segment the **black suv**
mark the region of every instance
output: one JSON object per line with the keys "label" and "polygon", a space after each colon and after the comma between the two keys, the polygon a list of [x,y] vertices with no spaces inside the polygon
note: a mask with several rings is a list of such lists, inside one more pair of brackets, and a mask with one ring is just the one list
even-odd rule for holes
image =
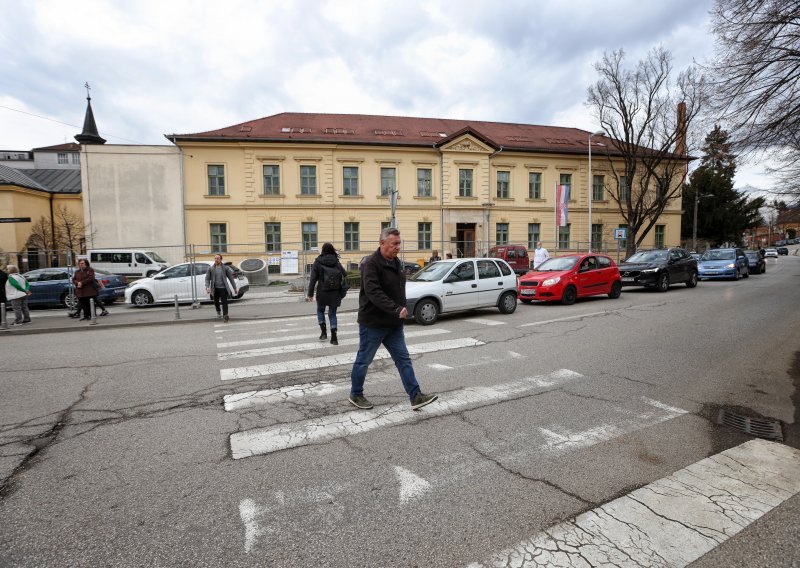
{"label": "black suv", "polygon": [[681,248],[669,248],[665,249],[643,250],[635,253],[618,266],[623,286],[638,286],[655,287],[657,291],[666,292],[671,284],[683,282],[690,288],[694,288],[698,281],[697,261],[685,250]]}

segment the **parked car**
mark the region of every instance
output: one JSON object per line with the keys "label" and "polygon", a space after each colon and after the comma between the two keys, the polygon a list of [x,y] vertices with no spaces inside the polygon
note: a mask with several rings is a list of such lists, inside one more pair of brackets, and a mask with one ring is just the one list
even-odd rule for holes
{"label": "parked car", "polygon": [[461,258],[435,262],[428,265],[411,277],[406,284],[406,297],[409,314],[421,325],[430,325],[437,321],[439,314],[479,308],[498,307],[501,313],[508,314],[515,312],[517,302],[516,275],[508,264],[500,259],[476,258]]}
{"label": "parked car", "polygon": [[689,253],[692,258],[696,260],[694,261],[699,261],[702,255],[700,254],[702,253],[691,252]]}
{"label": "parked car", "polygon": [[764,258],[778,258],[778,253],[777,249],[773,248],[766,248],[764,254]]}
{"label": "parked car", "polygon": [[685,250],[681,248],[667,248],[663,249],[645,250],[636,252],[618,266],[623,286],[638,286],[653,287],[660,292],[666,292],[671,284],[683,282],[688,288],[693,288],[697,285],[698,277],[698,262]]}
{"label": "parked car", "polygon": [[524,303],[530,303],[534,300],[559,301],[566,305],[573,304],[578,297],[606,294],[613,299],[620,298],[622,287],[620,272],[614,262],[609,256],[598,254],[584,254],[552,258],[544,262],[536,269],[519,278],[518,287],[518,297]]}
{"label": "parked car", "polygon": [[151,276],[170,266],[170,264],[153,251],[142,249],[91,249],[88,253],[92,267],[127,276],[138,277]]}
{"label": "parked car", "polygon": [[762,274],[766,272],[766,263],[765,261],[758,251],[750,250],[744,251],[748,261],[748,270],[750,274]]}
{"label": "parked car", "polygon": [[779,255],[789,255],[788,248],[781,246],[782,247],[777,247],[777,251]]}
{"label": "parked car", "polygon": [[721,279],[732,278],[736,280],[749,277],[749,262],[743,250],[738,248],[725,248],[723,249],[710,249],[704,253],[698,266],[699,276],[700,279]]}
{"label": "parked car", "polygon": [[526,247],[522,245],[505,245],[501,246],[495,246],[490,249],[488,256],[491,258],[499,258],[507,262],[514,272],[521,275],[526,273],[531,269],[529,255]]}
{"label": "parked car", "polygon": [[[64,268],[50,268],[38,269],[27,272],[24,276],[30,284],[32,294],[28,299],[29,306],[59,305],[73,310],[77,305],[72,277],[76,268],[70,267]],[[111,304],[117,299],[123,297],[128,283],[127,277],[110,273],[95,268],[96,279],[104,285],[99,294],[101,301],[105,304]]]}
{"label": "parked car", "polygon": [[[400,260],[403,266],[403,272],[406,276],[410,276],[414,274],[419,271],[422,267],[418,263],[414,262]],[[359,263],[359,272],[364,262],[370,255],[362,257]]]}
{"label": "parked car", "polygon": [[[205,292],[205,277],[211,262],[198,262],[196,263],[183,263],[172,266],[152,276],[140,279],[132,283],[125,291],[125,302],[140,307],[156,303],[166,303],[173,302],[176,294],[179,302],[189,302],[195,299],[209,299]],[[237,287],[236,299],[240,299],[249,289],[249,281],[239,270],[232,266]]]}

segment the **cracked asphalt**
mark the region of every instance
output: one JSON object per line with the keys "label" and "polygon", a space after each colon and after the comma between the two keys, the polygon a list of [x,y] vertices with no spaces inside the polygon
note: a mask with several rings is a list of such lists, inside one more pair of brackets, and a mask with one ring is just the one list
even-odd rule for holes
{"label": "cracked asphalt", "polygon": [[[440,415],[423,409],[405,421],[317,442],[294,428],[299,421],[320,427],[334,415],[353,427],[367,418],[346,403],[349,366],[339,365],[222,382],[220,369],[354,353],[355,345],[297,351],[274,349],[254,358],[219,360],[218,353],[248,350],[243,346],[219,349],[216,342],[247,339],[270,329],[269,317],[279,317],[292,335],[314,334],[313,306],[236,305],[234,316],[265,318],[263,325],[216,328],[208,318],[154,326],[123,325],[103,329],[1,336],[0,403],[0,566],[438,566],[468,566],[592,509],[613,516],[606,504],[703,459],[751,439],[748,435],[714,424],[714,409],[737,408],[785,422],[786,445],[800,449],[796,388],[800,386],[800,258],[782,257],[767,273],[738,282],[703,282],[693,291],[677,285],[664,294],[626,288],[618,301],[598,297],[569,306],[521,305],[507,317],[494,309],[442,318],[432,329],[448,330],[446,335],[410,339],[408,344],[471,337],[484,345],[412,355],[423,390],[439,393],[443,407],[469,389],[488,389],[569,368],[577,376],[460,407]],[[800,500],[796,495],[692,564],[699,567],[758,566],[797,567],[800,563]],[[385,421],[406,400],[391,360],[372,364],[365,391]],[[268,427],[283,427],[298,447],[232,460],[229,435]],[[223,396],[282,387],[257,405],[225,412]],[[424,481],[425,492],[401,499],[396,467]],[[721,541],[719,533],[697,521],[691,528]],[[469,319],[475,316],[503,323],[491,327]],[[724,507],[726,496],[720,493],[709,507]],[[535,566],[538,552],[532,549],[528,566]],[[431,329],[409,324],[406,332]]]}

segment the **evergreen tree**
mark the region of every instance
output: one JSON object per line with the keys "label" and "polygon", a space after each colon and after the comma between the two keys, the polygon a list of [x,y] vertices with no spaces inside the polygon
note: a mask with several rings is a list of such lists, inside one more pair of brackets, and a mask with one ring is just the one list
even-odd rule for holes
{"label": "evergreen tree", "polygon": [[742,233],[747,229],[758,225],[760,221],[759,209],[765,204],[762,197],[751,199],[745,194],[734,189],[733,182],[736,170],[736,157],[732,152],[728,133],[717,125],[706,137],[700,166],[690,176],[690,180],[684,192],[682,228],[685,237],[691,237],[694,219],[695,195],[700,195],[697,218],[697,238],[705,238],[716,244],[741,241]]}

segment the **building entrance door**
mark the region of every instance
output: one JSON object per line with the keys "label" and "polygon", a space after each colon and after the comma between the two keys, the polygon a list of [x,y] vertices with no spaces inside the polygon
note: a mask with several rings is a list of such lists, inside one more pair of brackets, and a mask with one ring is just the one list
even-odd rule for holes
{"label": "building entrance door", "polygon": [[475,257],[475,241],[476,227],[475,223],[457,223],[456,228],[456,237],[457,257]]}

